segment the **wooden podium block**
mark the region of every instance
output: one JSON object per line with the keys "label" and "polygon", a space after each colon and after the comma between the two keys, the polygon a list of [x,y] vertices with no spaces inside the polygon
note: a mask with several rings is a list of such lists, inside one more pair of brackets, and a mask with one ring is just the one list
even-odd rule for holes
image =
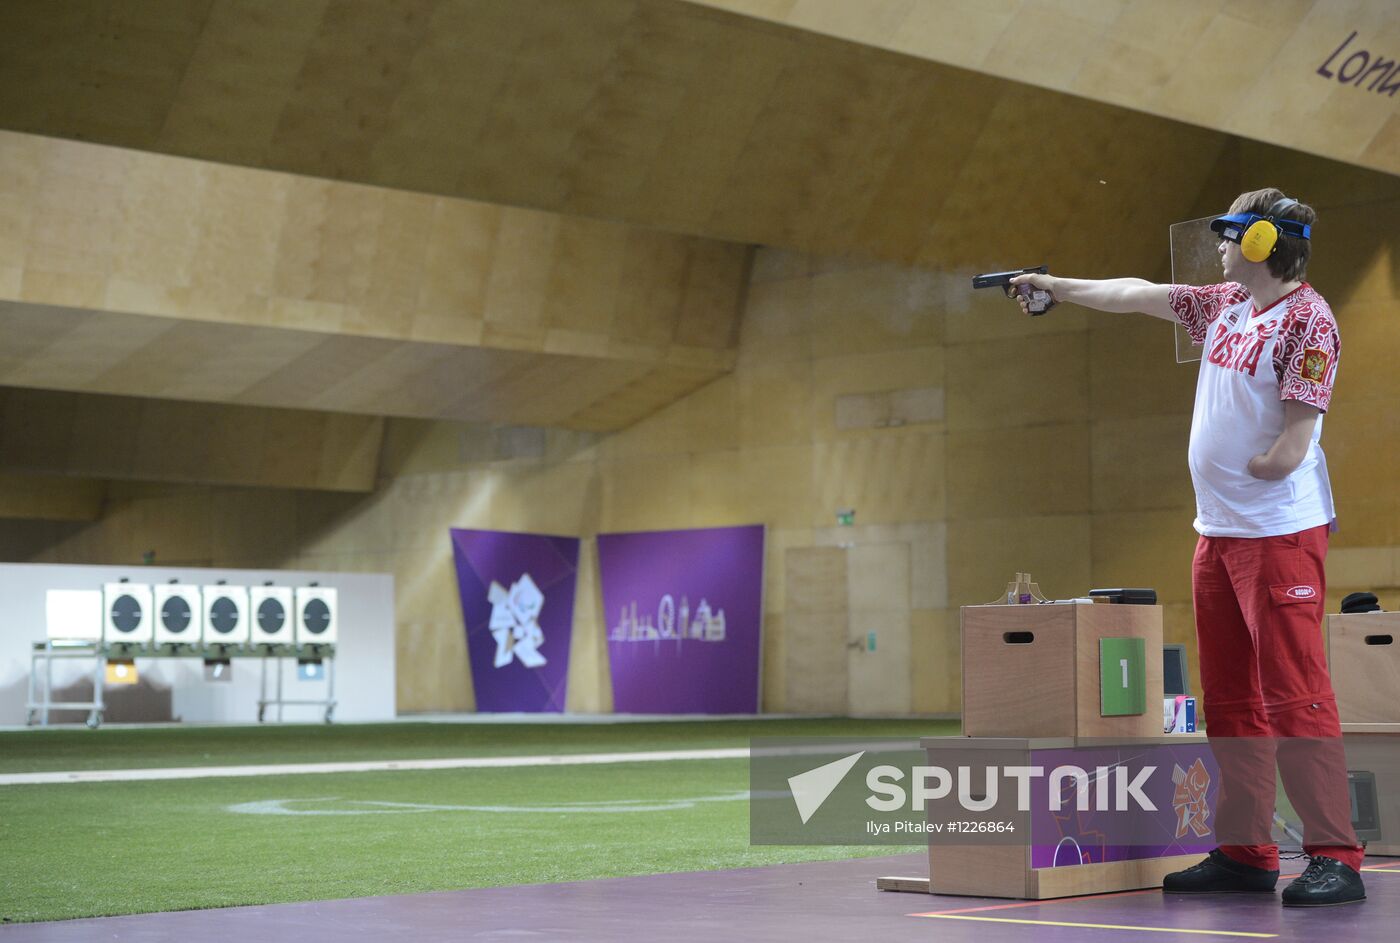
{"label": "wooden podium block", "polygon": [[[1162,736],[1161,707],[1163,684],[1162,611],[1159,606],[1111,604],[1044,604],[962,607],[961,616],[963,699],[963,734],[969,737],[1072,738],[1149,738]],[[1104,717],[1101,641],[1105,639],[1143,639],[1143,676],[1131,680],[1144,685],[1145,711]],[[1108,684],[1121,684],[1115,661]]]}
{"label": "wooden podium block", "polygon": [[930,847],[930,874],[928,894],[1036,900],[1102,894],[1161,887],[1166,875],[1198,864],[1206,856],[1200,853],[1052,868],[1032,868],[1027,865],[1025,849],[996,846],[946,846],[939,848]]}
{"label": "wooden podium block", "polygon": [[1400,724],[1400,611],[1327,616],[1328,656],[1331,677],[1341,721],[1345,724]]}
{"label": "wooden podium block", "polygon": [[[1119,846],[1102,831],[1104,820],[1092,818],[1096,813],[1074,811],[1063,816],[1042,816],[1033,811],[1019,812],[1009,820],[1013,826],[1003,843],[949,844],[930,833],[928,893],[936,894],[1036,900],[1160,887],[1165,875],[1197,864],[1216,843],[1213,832],[1203,835],[1173,829],[1179,815],[1169,795],[1159,798],[1158,813],[1134,813],[1158,817],[1140,833],[1153,836],[1152,842]],[[1157,776],[1170,780],[1171,764],[1196,755],[1208,761],[1210,780],[1219,778],[1204,734],[1163,736],[1159,731],[1151,742],[1135,741],[1118,748],[1102,746],[1098,740],[1087,746],[1069,738],[926,738],[921,741],[930,766],[947,769],[955,765],[982,765],[976,755],[984,755],[988,766],[1018,765],[1048,772],[1060,763],[1083,764],[1088,772],[1109,753],[1157,766]],[[885,890],[925,890],[908,879],[887,879]],[[930,825],[948,817],[947,807],[927,806]],[[1030,793],[1032,806],[1048,799],[1049,791],[1032,786]],[[1208,805],[1216,801],[1218,786],[1208,793]]]}
{"label": "wooden podium block", "polygon": [[1359,837],[1367,842],[1367,855],[1400,856],[1400,723],[1342,723],[1342,729],[1346,751],[1349,785],[1352,792],[1353,824],[1357,825]]}

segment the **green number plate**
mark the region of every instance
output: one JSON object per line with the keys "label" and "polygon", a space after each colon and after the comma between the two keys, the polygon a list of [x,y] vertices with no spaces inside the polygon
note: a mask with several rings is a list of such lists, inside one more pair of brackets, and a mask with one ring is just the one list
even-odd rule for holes
{"label": "green number plate", "polygon": [[1141,715],[1146,711],[1145,659],[1145,640],[1141,638],[1100,638],[1101,716]]}

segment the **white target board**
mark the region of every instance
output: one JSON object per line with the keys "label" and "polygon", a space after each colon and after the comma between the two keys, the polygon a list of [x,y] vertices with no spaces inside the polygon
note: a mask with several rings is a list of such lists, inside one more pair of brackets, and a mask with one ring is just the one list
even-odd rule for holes
{"label": "white target board", "polygon": [[103,596],[100,590],[72,589],[49,589],[46,593],[46,636],[51,640],[101,642],[104,621],[103,612]]}
{"label": "white target board", "polygon": [[219,584],[202,586],[203,639],[204,645],[246,645],[249,640],[249,592],[246,586]]}
{"label": "white target board", "polygon": [[338,593],[334,587],[300,587],[295,590],[295,606],[296,614],[295,641],[298,646],[315,645],[335,645],[338,639]]}
{"label": "white target board", "polygon": [[105,644],[145,645],[151,643],[153,636],[152,599],[152,587],[145,584],[119,582],[103,584],[103,640]]}
{"label": "white target board", "polygon": [[294,641],[294,610],[293,590],[288,586],[251,586],[249,594],[250,641],[254,645],[291,645]]}
{"label": "white target board", "polygon": [[188,646],[199,646],[202,640],[202,610],[201,595],[198,586],[180,584],[159,584],[154,587],[153,599],[154,641],[157,646],[181,645]]}

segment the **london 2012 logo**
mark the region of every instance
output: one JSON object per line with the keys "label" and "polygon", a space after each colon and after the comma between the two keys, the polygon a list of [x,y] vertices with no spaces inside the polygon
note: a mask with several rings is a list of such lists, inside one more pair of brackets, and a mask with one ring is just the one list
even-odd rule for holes
{"label": "london 2012 logo", "polygon": [[525,573],[507,589],[493,579],[488,590],[488,599],[493,606],[489,624],[489,628],[497,644],[493,667],[500,669],[518,659],[525,668],[535,668],[545,665],[548,660],[539,652],[546,639],[537,621],[546,599],[529,574]]}
{"label": "london 2012 logo", "polygon": [[1210,835],[1211,829],[1208,820],[1211,814],[1207,796],[1211,780],[1210,774],[1198,756],[1188,770],[1183,770],[1180,765],[1174,765],[1172,776],[1175,786],[1172,803],[1177,819],[1175,837],[1179,839],[1185,836],[1189,829],[1198,839]]}
{"label": "london 2012 logo", "polygon": [[678,644],[687,640],[715,643],[725,641],[727,636],[726,619],[724,609],[713,609],[703,597],[692,613],[687,596],[682,596],[678,611],[674,597],[667,593],[660,601],[655,621],[648,613],[639,617],[635,600],[624,607],[617,623],[609,631],[608,642],[635,642],[673,640]]}

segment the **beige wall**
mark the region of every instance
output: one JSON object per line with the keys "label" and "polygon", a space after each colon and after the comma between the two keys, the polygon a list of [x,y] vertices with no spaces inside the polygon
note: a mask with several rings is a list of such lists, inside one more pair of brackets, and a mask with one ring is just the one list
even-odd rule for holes
{"label": "beige wall", "polygon": [[[1015,570],[1030,570],[1051,596],[1076,595],[1095,585],[1153,585],[1165,604],[1167,640],[1190,641],[1189,570],[1192,498],[1184,460],[1195,369],[1174,363],[1171,329],[1157,321],[1060,308],[1044,319],[1027,321],[994,292],[969,292],[966,271],[937,271],[763,249],[752,267],[735,371],[622,432],[611,435],[407,420],[386,423],[380,487],[372,496],[123,485],[101,523],[31,530],[22,551],[35,560],[133,561],[148,544],[170,547],[158,559],[393,572],[398,592],[399,710],[470,710],[472,698],[446,528],[460,526],[593,535],[605,531],[758,523],[767,524],[765,709],[946,712],[960,705],[956,607],[991,599]],[[1204,216],[1248,183],[1271,181],[1316,203],[1322,211],[1311,281],[1335,304],[1344,340],[1343,367],[1325,438],[1342,520],[1331,559],[1329,605],[1351,588],[1378,589],[1389,606],[1400,606],[1400,498],[1394,486],[1400,443],[1393,377],[1400,358],[1400,262],[1396,242],[1400,181],[1249,143],[1227,148],[1195,208]],[[593,545],[585,540],[569,698],[571,710],[608,710],[610,703]],[[846,653],[843,643],[874,628],[880,639],[875,655]],[[837,508],[855,508],[855,528],[835,527]],[[1094,237],[1093,221],[1085,219],[1076,254]],[[1136,274],[1166,279],[1166,266]]]}

